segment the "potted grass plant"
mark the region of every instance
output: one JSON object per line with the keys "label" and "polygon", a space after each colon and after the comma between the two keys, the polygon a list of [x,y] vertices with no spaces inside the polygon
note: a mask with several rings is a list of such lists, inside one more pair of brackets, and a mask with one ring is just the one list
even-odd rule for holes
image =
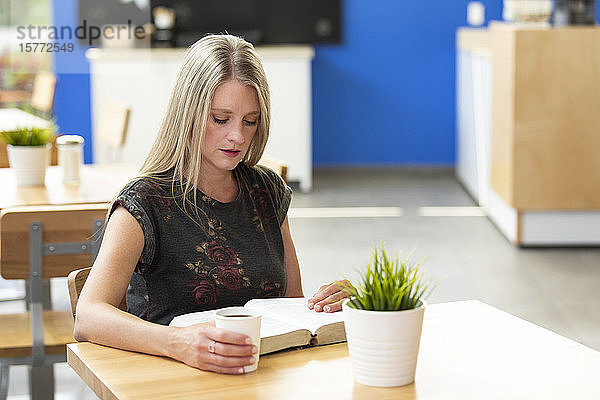
{"label": "potted grass plant", "polygon": [[23,127],[11,130],[0,131],[0,139],[6,143],[9,163],[10,167],[14,170],[18,186],[38,186],[44,184],[45,175],[46,169],[49,164],[51,144],[55,136],[55,126],[52,124],[46,127]]}
{"label": "potted grass plant", "polygon": [[382,242],[381,248],[375,247],[371,260],[360,274],[358,284],[354,286],[347,283],[341,284],[348,297],[342,305],[348,346],[355,381],[364,385],[385,387],[406,385],[414,381],[423,318],[426,305],[425,298],[431,291],[430,286],[424,279],[419,269],[423,261],[413,264],[409,260],[410,254],[401,261],[397,256],[393,258],[388,257]]}

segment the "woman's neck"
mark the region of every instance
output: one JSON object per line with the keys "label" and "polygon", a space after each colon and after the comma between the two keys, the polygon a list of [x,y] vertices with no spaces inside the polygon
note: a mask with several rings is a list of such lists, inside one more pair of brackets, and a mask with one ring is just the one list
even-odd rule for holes
{"label": "woman's neck", "polygon": [[201,172],[197,187],[200,191],[206,195],[220,202],[225,203],[231,202],[237,197],[239,189],[236,180],[232,171],[215,171],[212,173],[208,171]]}

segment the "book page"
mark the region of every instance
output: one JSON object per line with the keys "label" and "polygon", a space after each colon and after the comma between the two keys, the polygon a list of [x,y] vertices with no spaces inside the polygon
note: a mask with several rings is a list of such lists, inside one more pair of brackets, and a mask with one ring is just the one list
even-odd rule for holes
{"label": "book page", "polygon": [[286,322],[279,319],[275,319],[269,316],[270,315],[263,314],[261,322],[261,338],[282,335],[286,333],[301,329],[306,329]]}
{"label": "book page", "polygon": [[254,299],[247,302],[245,306],[262,311],[264,317],[275,320],[281,321],[281,323],[287,326],[295,327],[295,329],[308,329],[314,335],[319,327],[338,322],[343,322],[343,312],[328,313],[309,310],[307,306],[308,298],[272,298],[268,299]]}

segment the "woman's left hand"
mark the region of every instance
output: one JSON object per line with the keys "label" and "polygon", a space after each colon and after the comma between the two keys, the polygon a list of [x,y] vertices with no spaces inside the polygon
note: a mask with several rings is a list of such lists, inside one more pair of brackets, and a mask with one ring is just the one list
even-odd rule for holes
{"label": "woman's left hand", "polygon": [[346,280],[337,281],[321,286],[317,292],[308,301],[308,308],[318,312],[324,311],[327,312],[335,312],[341,310],[343,300],[345,300],[347,296],[342,289],[344,285],[350,285],[350,282]]}

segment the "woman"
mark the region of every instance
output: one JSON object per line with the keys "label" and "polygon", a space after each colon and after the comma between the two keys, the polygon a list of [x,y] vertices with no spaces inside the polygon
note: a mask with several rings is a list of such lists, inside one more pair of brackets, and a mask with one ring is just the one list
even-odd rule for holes
{"label": "woman", "polygon": [[[74,332],[75,338],[125,349],[171,357],[201,369],[230,374],[243,373],[243,366],[253,364],[256,347],[251,345],[247,336],[213,327],[194,326],[179,328],[166,326],[174,316],[185,313],[243,304],[252,297],[303,297],[298,261],[289,229],[287,214],[292,190],[272,171],[255,165],[262,155],[268,138],[270,115],[269,91],[264,72],[252,45],[239,38],[228,35],[209,35],[188,49],[158,135],[141,169],[140,176],[125,186],[111,207],[101,248],[78,303]],[[325,285],[309,300],[308,307],[318,311],[337,311],[344,296],[336,284]],[[126,292],[129,312],[119,311],[118,306]]]}

